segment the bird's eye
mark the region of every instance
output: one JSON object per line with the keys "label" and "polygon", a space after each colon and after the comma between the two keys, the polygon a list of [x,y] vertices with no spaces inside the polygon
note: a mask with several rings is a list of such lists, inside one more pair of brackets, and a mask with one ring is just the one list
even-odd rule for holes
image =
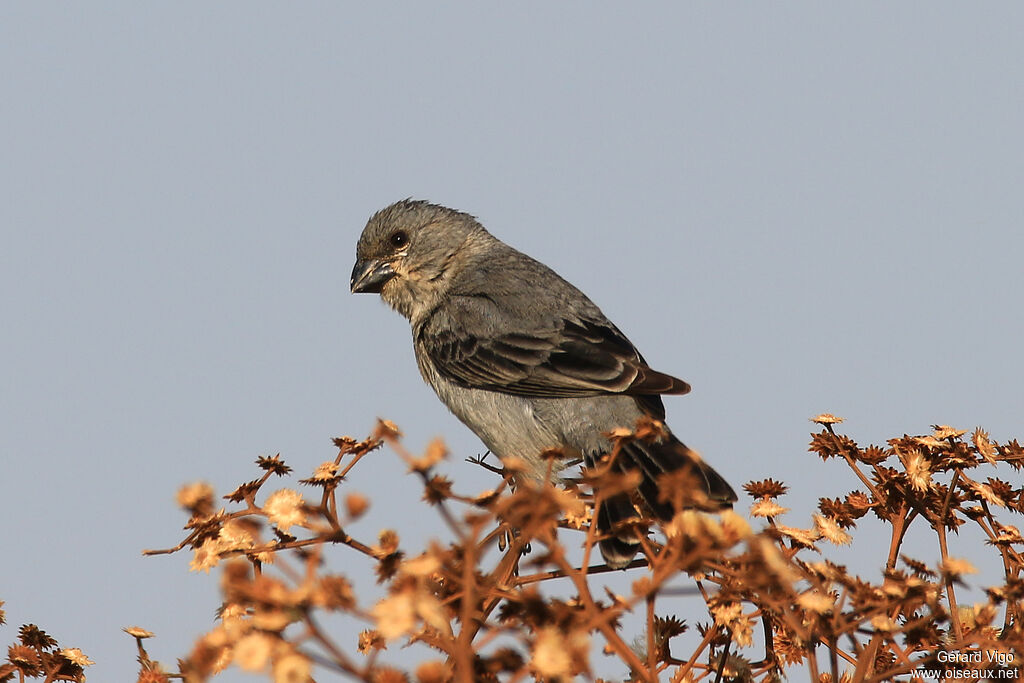
{"label": "bird's eye", "polygon": [[396,248],[400,248],[404,246],[408,243],[408,237],[406,233],[402,231],[396,231],[389,236],[389,241],[392,246]]}

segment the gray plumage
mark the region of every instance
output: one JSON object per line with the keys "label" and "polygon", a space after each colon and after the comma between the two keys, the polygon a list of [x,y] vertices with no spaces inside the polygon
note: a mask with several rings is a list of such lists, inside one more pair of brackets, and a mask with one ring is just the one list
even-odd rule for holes
{"label": "gray plumage", "polygon": [[[417,366],[444,404],[500,458],[517,457],[528,463],[526,476],[542,480],[548,467],[539,454],[552,447],[592,465],[612,447],[605,434],[617,428],[633,428],[641,417],[665,419],[661,394],[685,394],[691,389],[683,380],[652,370],[631,343],[584,294],[544,265],[494,238],[470,215],[423,201],[403,200],[372,215],[359,239],[351,283],[352,292],[374,292],[411,322]],[[694,453],[670,434],[657,442],[630,441],[615,462],[622,471],[639,470],[643,478],[632,499],[624,494],[607,499],[598,518],[602,555],[611,567],[625,567],[639,549],[635,533],[621,525],[638,516],[633,500],[661,519],[671,518],[672,508],[658,492],[658,476],[684,469],[701,488],[698,506],[704,509],[728,508],[737,498],[729,485]]]}

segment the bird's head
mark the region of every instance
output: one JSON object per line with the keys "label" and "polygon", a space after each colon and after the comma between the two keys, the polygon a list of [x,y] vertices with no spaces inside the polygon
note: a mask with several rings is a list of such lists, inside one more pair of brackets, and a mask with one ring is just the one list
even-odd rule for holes
{"label": "bird's head", "polygon": [[421,309],[432,306],[435,299],[445,291],[448,279],[460,268],[459,252],[472,236],[488,235],[482,226],[470,215],[424,201],[406,199],[391,205],[377,212],[370,218],[357,243],[355,264],[351,275],[350,288],[353,293],[380,293],[383,300],[410,319]]}

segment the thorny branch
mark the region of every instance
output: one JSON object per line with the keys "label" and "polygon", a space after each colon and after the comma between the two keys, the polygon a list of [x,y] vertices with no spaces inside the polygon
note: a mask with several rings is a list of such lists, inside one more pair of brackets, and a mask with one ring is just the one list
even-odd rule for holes
{"label": "thorny branch", "polygon": [[[143,645],[147,630],[125,629],[138,641],[141,683],[206,680],[230,665],[269,676],[275,681],[309,681],[317,668],[353,679],[386,683],[411,680],[410,674],[384,661],[389,645],[420,642],[438,654],[424,657],[412,673],[420,682],[600,679],[595,674],[598,647],[615,663],[601,662],[601,671],[618,670],[631,681],[777,681],[803,667],[813,682],[875,683],[918,673],[922,667],[951,671],[984,666],[994,676],[1018,670],[1024,645],[1020,606],[1024,600],[1024,539],[1001,513],[1024,513],[1024,488],[1019,486],[1024,450],[1015,440],[997,445],[980,428],[972,434],[938,425],[930,435],[893,438],[883,446],[862,447],[833,428],[842,420],[826,414],[813,419],[824,428],[811,439],[810,452],[849,468],[853,490],[836,498],[820,498],[810,529],[783,525],[785,485],[769,477],[744,485],[752,501],[749,517],[765,521],[756,532],[738,512],[712,516],[681,508],[669,524],[640,523],[642,555],[627,568],[632,589],[621,595],[600,584],[609,567],[589,564],[599,537],[593,518],[608,491],[629,489],[629,482],[610,465],[618,451],[580,476],[539,487],[515,481],[516,463],[481,464],[501,478],[494,490],[474,496],[455,493],[453,483],[437,471],[448,450],[436,440],[419,456],[405,448],[394,425],[383,420],[368,439],[336,438],[337,456],[300,482],[312,495],[290,487],[266,495],[263,485],[292,471],[278,456],[259,458],[261,476],[224,497],[235,509],[219,510],[211,487],[197,483],[181,489],[178,500],[190,515],[182,542],[149,555],[191,550],[193,571],[220,567],[223,600],[218,623],[171,672],[150,658]],[[413,550],[403,546],[395,531],[383,530],[375,540],[355,538],[344,529],[367,512],[368,498],[346,487],[346,476],[385,443],[400,456],[424,487],[424,501],[453,539],[447,545],[434,539]],[[0,664],[0,681],[31,677],[82,682],[89,660],[75,649],[58,650],[55,639],[27,624]],[[971,562],[951,556],[946,533],[973,521],[999,561],[1002,573],[985,591],[985,602],[958,605],[955,587],[976,571]],[[329,545],[347,547],[372,561],[384,596],[369,597],[342,573],[331,570],[321,551]],[[828,557],[828,546],[855,543],[878,557],[881,575],[871,580],[855,576]],[[906,556],[902,546],[916,518],[926,519],[939,544],[939,563],[933,566]],[[858,521],[870,513],[889,528],[889,544],[880,548],[855,536]],[[357,643],[339,641],[324,624],[334,614],[365,625]],[[982,664],[940,660],[940,652],[987,653]],[[659,425],[640,423],[633,434],[615,434],[615,440],[654,438]],[[685,620],[664,610],[668,603],[689,610]],[[628,615],[634,615],[641,634],[628,634]],[[678,492],[666,478],[662,490]]]}

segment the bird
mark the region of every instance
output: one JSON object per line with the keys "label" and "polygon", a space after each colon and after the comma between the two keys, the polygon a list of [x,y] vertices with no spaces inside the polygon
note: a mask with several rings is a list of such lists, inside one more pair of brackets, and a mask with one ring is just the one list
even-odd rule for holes
{"label": "bird", "polygon": [[624,440],[613,463],[618,472],[640,472],[640,482],[633,491],[616,493],[604,499],[597,512],[598,545],[606,565],[617,570],[629,565],[641,547],[635,521],[647,514],[668,522],[676,511],[659,488],[659,478],[666,473],[683,472],[695,491],[688,491],[689,505],[709,512],[729,508],[738,498],[726,480],[669,431],[661,395],[681,395],[691,390],[685,381],[651,368],[637,349],[585,294],[545,265],[494,237],[473,215],[426,201],[408,198],[394,203],[372,214],[358,240],[350,284],[351,293],[374,293],[410,322],[416,361],[421,374],[447,408],[502,461],[513,458],[527,466],[516,477],[542,484],[551,470],[543,454],[555,451],[595,468],[613,449],[612,432],[635,428],[639,420],[658,420],[662,427],[662,438]]}

